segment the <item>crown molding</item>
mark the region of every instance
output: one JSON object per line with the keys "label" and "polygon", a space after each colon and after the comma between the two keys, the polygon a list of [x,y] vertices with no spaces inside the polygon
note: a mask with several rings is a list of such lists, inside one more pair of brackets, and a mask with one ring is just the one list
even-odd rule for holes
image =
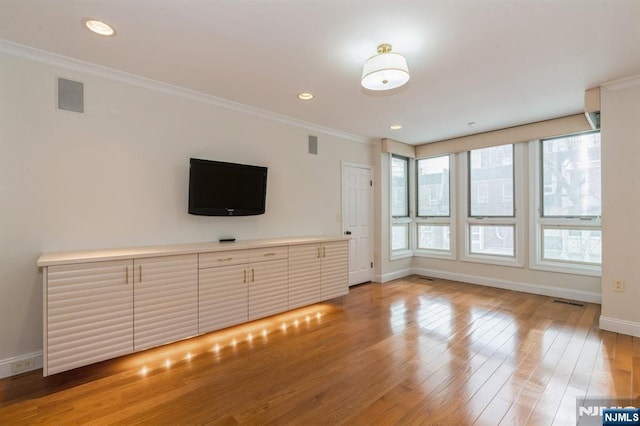
{"label": "crown molding", "polygon": [[0,52],[9,55],[77,72],[84,73],[118,82],[143,88],[203,103],[259,118],[307,130],[341,138],[351,141],[375,146],[376,141],[370,138],[345,132],[306,121],[261,109],[182,87],[96,64],[80,60],[5,40],[0,38]]}
{"label": "crown molding", "polygon": [[640,86],[640,74],[604,83],[600,86],[607,88],[605,89],[616,91],[614,90],[619,90],[635,86]]}

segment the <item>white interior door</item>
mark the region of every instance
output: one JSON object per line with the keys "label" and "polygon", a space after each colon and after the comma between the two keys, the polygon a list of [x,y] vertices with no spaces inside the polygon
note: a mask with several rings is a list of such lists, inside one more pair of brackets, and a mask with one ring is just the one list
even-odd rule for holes
{"label": "white interior door", "polygon": [[370,167],[343,163],[342,184],[343,210],[342,214],[343,234],[350,237],[349,246],[349,286],[365,282],[371,281],[373,276],[373,226],[372,195],[373,191],[372,184],[372,171]]}

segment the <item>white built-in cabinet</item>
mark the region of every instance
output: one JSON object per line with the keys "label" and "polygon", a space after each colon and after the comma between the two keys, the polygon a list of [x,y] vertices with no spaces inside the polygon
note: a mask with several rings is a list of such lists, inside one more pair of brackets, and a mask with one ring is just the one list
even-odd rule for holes
{"label": "white built-in cabinet", "polygon": [[344,282],[348,282],[348,245],[341,242],[335,242],[331,243],[322,243],[321,266],[321,300],[327,300],[344,295],[348,293],[348,283],[345,289]]}
{"label": "white built-in cabinet", "polygon": [[199,315],[199,332],[203,333],[223,328],[244,322],[248,320],[247,284],[247,256],[246,251],[238,251],[238,253],[209,253],[200,255],[198,311]]}
{"label": "white built-in cabinet", "polygon": [[139,351],[193,336],[198,334],[198,279],[197,272],[198,254],[183,255],[151,257],[134,260],[133,277],[134,299],[134,351]]}
{"label": "white built-in cabinet", "polygon": [[348,245],[341,242],[327,242],[319,244],[304,244],[290,247],[289,256],[289,310],[347,294],[349,288],[344,286],[344,282],[348,280]]}
{"label": "white built-in cabinet", "polygon": [[54,265],[48,267],[45,276],[45,290],[46,309],[44,315],[44,358],[47,374],[52,374],[80,366],[131,353],[133,349],[133,284],[126,276],[133,268],[133,260],[115,260],[75,264]]}
{"label": "white built-in cabinet", "polygon": [[140,248],[42,254],[37,265],[43,268],[43,347],[43,375],[48,375],[168,343],[340,296],[348,293],[348,248],[346,238],[299,238],[282,240],[247,241],[232,244],[202,243]]}

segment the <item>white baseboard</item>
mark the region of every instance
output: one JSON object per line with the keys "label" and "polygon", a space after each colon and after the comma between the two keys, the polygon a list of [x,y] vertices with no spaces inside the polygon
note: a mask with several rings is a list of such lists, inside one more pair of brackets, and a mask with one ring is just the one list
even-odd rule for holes
{"label": "white baseboard", "polygon": [[413,272],[412,268],[404,269],[381,275],[377,274],[375,277],[376,282],[383,283],[411,275]]}
{"label": "white baseboard", "polygon": [[464,282],[517,291],[579,301],[593,303],[601,304],[601,295],[597,293],[539,285],[478,276],[435,270],[424,268],[413,268],[412,272],[418,275]]}
{"label": "white baseboard", "polygon": [[[0,379],[20,374],[42,368],[43,362],[43,355],[42,351],[36,352],[22,355],[2,360],[0,360]],[[12,366],[15,362],[24,361],[27,360],[32,360],[31,366],[25,369],[15,372],[12,371]]]}
{"label": "white baseboard", "polygon": [[599,325],[599,329],[614,332],[622,334],[629,335],[636,337],[640,337],[640,323],[624,320],[608,317],[600,316]]}

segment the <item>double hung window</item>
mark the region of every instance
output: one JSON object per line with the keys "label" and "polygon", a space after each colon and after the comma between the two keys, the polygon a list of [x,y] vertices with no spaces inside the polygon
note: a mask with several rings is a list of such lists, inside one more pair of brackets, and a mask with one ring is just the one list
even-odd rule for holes
{"label": "double hung window", "polygon": [[453,256],[453,250],[452,237],[453,233],[451,193],[450,189],[452,185],[452,155],[434,157],[416,160],[417,211],[416,224],[416,252],[432,256],[445,257]]}
{"label": "double hung window", "polygon": [[520,265],[521,261],[518,256],[518,237],[520,225],[517,218],[516,175],[522,172],[516,173],[516,158],[521,158],[521,147],[512,144],[472,150],[467,153],[467,184],[466,188],[467,202],[467,213],[465,217],[466,233],[466,243],[465,260],[512,265]]}
{"label": "double hung window", "polygon": [[390,183],[390,199],[391,221],[391,250],[392,256],[401,254],[410,250],[410,227],[411,221],[409,207],[409,159],[404,157],[393,155],[391,157],[390,174],[391,178]]}
{"label": "double hung window", "polygon": [[599,272],[601,261],[601,242],[602,234],[600,222],[601,210],[601,181],[600,132],[592,132],[542,140],[538,144],[539,172],[539,187],[537,203],[537,218],[534,266],[554,270],[555,265],[564,269],[582,269],[584,273]]}

